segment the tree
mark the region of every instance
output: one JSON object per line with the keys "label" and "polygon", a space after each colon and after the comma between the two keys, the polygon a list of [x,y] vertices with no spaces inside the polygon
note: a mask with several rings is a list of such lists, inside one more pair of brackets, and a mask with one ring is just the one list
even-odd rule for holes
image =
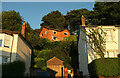
{"label": "tree", "polygon": [[[40,68],[45,69],[46,63],[48,60],[55,56],[63,61],[64,61],[64,66],[70,69],[73,67],[76,69],[77,69],[77,65],[78,61],[77,58],[78,60],[77,55],[78,57],[77,50],[77,42],[71,41],[62,41],[58,42],[51,42],[53,43],[49,42],[50,43],[49,46],[46,47],[40,51],[38,50],[34,50],[34,54],[35,56],[34,60],[35,64],[35,67],[39,67]],[[48,44],[43,45],[45,46]],[[77,61],[74,61],[75,59]],[[48,47],[51,46],[53,47]],[[74,60],[72,60],[73,58]]]}
{"label": "tree", "polygon": [[51,57],[50,58],[51,53],[50,55],[51,51],[52,50],[46,49],[45,49],[41,51],[37,50],[34,50],[34,54],[36,57],[34,59],[35,64],[34,67],[39,68],[43,69],[41,70],[46,70],[47,67],[46,66],[47,59],[48,61]]}
{"label": "tree", "polygon": [[43,24],[42,22],[41,26],[46,26],[52,28],[59,29],[63,29],[67,28],[67,23],[64,16],[57,10],[58,11],[53,11],[50,13],[49,13],[42,18]]}
{"label": "tree", "polygon": [[26,26],[27,24],[27,29],[28,33],[33,33],[33,29],[31,28],[29,23],[27,21]]}
{"label": "tree", "polygon": [[94,6],[94,10],[91,14],[91,17],[90,18],[94,20],[91,20],[91,23],[95,25],[117,25],[115,24],[119,25],[120,24],[119,19],[120,21],[120,2],[96,2]]}
{"label": "tree", "polygon": [[80,9],[76,10],[71,10],[69,13],[68,11],[66,15],[65,16],[66,19],[69,23],[71,33],[72,32],[76,32],[74,31],[78,30],[79,25],[83,24],[81,22],[81,16],[84,15],[85,16],[87,20],[86,19],[86,24],[89,24],[88,19],[89,21],[88,16],[90,15],[90,11],[86,9]]}
{"label": "tree", "polygon": [[19,13],[20,12],[17,12],[13,10],[9,11],[3,11],[2,14],[2,29],[5,29],[13,31],[21,31],[21,27],[23,20]]}
{"label": "tree", "polygon": [[85,32],[87,39],[88,40],[84,40],[89,44],[90,44],[90,46],[95,53],[101,57],[104,57],[104,53],[106,52],[105,43],[106,43],[105,38],[106,33],[101,29],[103,28],[98,27],[96,28],[92,27],[88,27],[87,31],[82,29],[81,27],[81,31]]}

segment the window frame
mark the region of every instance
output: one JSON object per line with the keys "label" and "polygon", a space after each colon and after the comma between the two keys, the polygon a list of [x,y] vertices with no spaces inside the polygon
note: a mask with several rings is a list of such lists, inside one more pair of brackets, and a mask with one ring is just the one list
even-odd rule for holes
{"label": "window frame", "polygon": [[[105,30],[106,34],[106,41],[111,42],[109,41],[113,41],[112,34],[112,30]],[[106,33],[109,32],[111,34]],[[111,40],[107,40],[110,39],[111,38]]]}
{"label": "window frame", "polygon": [[40,36],[42,37],[43,36],[43,32]]}
{"label": "window frame", "polygon": [[3,39],[0,39],[0,47],[4,46],[3,45]]}
{"label": "window frame", "polygon": [[[52,36],[52,40],[55,40],[53,41],[58,40],[58,37],[54,36]],[[54,39],[55,38],[57,39]]]}
{"label": "window frame", "polygon": [[52,32],[53,34],[57,34],[57,32],[53,30]]}
{"label": "window frame", "polygon": [[45,34],[47,34],[47,31],[45,31]]}
{"label": "window frame", "polygon": [[68,35],[68,32],[64,32],[64,35]]}
{"label": "window frame", "polygon": [[[9,43],[9,45],[6,45],[5,42],[6,44],[6,39],[4,39],[4,43],[4,47],[9,48],[10,48],[10,40],[7,40]],[[7,44],[8,44],[8,43],[7,42]]]}
{"label": "window frame", "polygon": [[[10,48],[11,44],[11,39],[8,35],[9,38],[6,37],[8,36],[4,36],[4,45],[3,46],[7,48]],[[8,42],[9,42],[9,43],[8,44]]]}

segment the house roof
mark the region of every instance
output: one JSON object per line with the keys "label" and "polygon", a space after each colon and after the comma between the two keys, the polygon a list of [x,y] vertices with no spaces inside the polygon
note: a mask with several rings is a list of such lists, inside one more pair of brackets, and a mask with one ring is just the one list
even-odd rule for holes
{"label": "house roof", "polygon": [[[52,28],[45,26],[43,26],[42,29],[45,28],[50,30],[54,30],[60,32],[65,31],[63,30],[68,30],[69,34],[70,33],[68,29],[67,28],[65,29],[58,29]],[[42,31],[42,30],[41,29],[41,31]]]}
{"label": "house roof", "polygon": [[17,34],[20,35],[20,36],[28,45],[32,50],[32,47],[28,41],[22,36],[20,32],[7,30],[0,30],[0,33],[3,33],[13,36],[13,34]]}
{"label": "house roof", "polygon": [[63,65],[63,61],[55,57],[52,58],[47,61],[47,65]]}
{"label": "house roof", "polygon": [[11,35],[15,34],[19,34],[20,32],[13,31],[7,30],[0,30],[0,33],[3,33]]}

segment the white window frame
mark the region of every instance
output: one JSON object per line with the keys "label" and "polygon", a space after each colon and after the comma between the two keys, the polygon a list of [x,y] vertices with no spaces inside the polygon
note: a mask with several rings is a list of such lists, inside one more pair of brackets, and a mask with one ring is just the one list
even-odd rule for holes
{"label": "white window frame", "polygon": [[64,32],[64,35],[68,35],[68,32]]}
{"label": "white window frame", "polygon": [[52,32],[53,34],[57,34],[57,32],[53,30]]}
{"label": "white window frame", "polygon": [[[106,36],[106,41],[113,41],[112,35],[112,31],[110,30],[106,30]],[[111,40],[108,40],[108,38],[111,38]],[[110,32],[110,34],[107,33],[108,32]]]}
{"label": "white window frame", "polygon": [[40,36],[42,37],[43,36],[43,32]]}
{"label": "white window frame", "polygon": [[4,47],[9,48],[10,48],[11,42],[11,38],[9,36],[5,35],[4,38]]}
{"label": "white window frame", "polygon": [[45,31],[45,34],[47,34],[47,31]]}
{"label": "white window frame", "polygon": [[[52,36],[52,40],[58,40],[58,37],[54,36]],[[53,38],[56,37],[56,39]]]}

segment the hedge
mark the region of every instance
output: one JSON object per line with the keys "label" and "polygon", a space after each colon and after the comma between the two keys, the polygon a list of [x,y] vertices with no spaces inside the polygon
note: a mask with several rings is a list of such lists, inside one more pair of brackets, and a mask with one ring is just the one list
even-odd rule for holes
{"label": "hedge", "polygon": [[11,76],[14,77],[12,76],[17,77],[23,77],[24,76],[25,68],[25,63],[21,61],[13,61],[15,62],[4,64],[2,66],[2,78],[11,77]]}
{"label": "hedge", "polygon": [[120,58],[100,58],[102,59],[97,59],[92,62],[88,65],[90,75],[93,76],[100,76],[111,77],[120,75]]}

